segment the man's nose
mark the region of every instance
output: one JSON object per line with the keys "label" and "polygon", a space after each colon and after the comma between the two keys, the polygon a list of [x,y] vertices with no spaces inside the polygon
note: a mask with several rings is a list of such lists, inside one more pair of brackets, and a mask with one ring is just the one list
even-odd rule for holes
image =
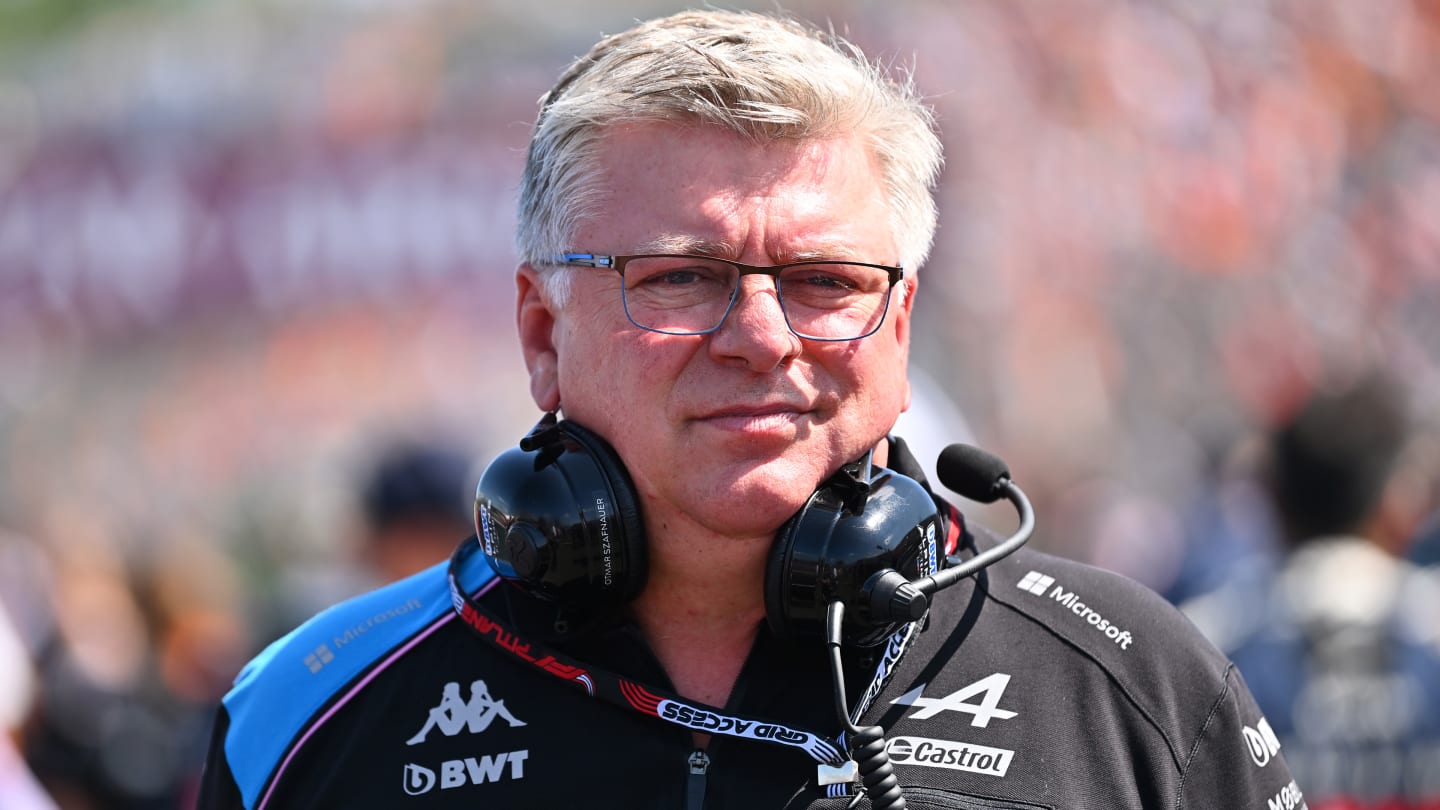
{"label": "man's nose", "polygon": [[771,369],[799,353],[802,347],[801,341],[790,329],[781,304],[775,278],[760,275],[741,277],[735,300],[720,328],[711,336],[710,351],[718,357],[743,360],[752,370],[763,371]]}

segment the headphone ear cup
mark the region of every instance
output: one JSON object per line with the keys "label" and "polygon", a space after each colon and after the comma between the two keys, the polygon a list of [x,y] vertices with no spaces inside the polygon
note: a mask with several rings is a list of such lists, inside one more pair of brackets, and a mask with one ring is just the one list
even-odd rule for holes
{"label": "headphone ear cup", "polygon": [[879,644],[902,624],[891,616],[877,615],[872,606],[871,577],[885,570],[897,571],[906,581],[933,573],[935,556],[935,531],[940,519],[935,502],[919,482],[887,469],[876,467],[868,483],[869,492],[858,511],[850,507],[845,488],[827,480],[777,534],[767,564],[765,587],[767,624],[781,638],[824,638],[826,613],[832,600],[846,604],[846,619],[842,634],[844,643],[862,647]]}
{"label": "headphone ear cup", "polygon": [[627,603],[643,589],[647,573],[642,520],[633,484],[614,450],[597,435],[580,426],[548,416],[517,447],[503,452],[485,469],[476,491],[476,524],[487,559],[500,576],[543,601],[578,610],[599,612]]}
{"label": "headphone ear cup", "polygon": [[626,562],[626,577],[620,588],[621,598],[627,602],[637,596],[643,588],[648,576],[648,559],[646,555],[644,525],[634,484],[619,456],[609,444],[597,434],[575,422],[563,421],[559,423],[560,431],[585,448],[600,469],[602,476],[608,483],[616,518],[610,532],[610,542],[619,547],[619,554]]}
{"label": "headphone ear cup", "polygon": [[793,638],[791,621],[788,616],[787,593],[793,577],[788,570],[794,542],[794,532],[800,513],[796,513],[778,530],[767,559],[764,587],[765,610],[768,626],[777,637],[788,640]]}
{"label": "headphone ear cup", "polygon": [[839,500],[822,484],[799,510],[778,530],[767,561],[764,592],[767,622],[775,635],[783,639],[823,637],[825,609],[828,603],[827,593],[833,590],[821,582],[820,563],[839,517]]}

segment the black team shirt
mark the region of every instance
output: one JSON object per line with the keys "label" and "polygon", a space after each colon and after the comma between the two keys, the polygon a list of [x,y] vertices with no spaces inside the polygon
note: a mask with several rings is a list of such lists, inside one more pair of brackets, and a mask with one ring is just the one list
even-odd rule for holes
{"label": "black team shirt", "polygon": [[[323,612],[267,649],[245,669],[219,711],[198,808],[397,808],[845,808],[852,801],[818,784],[816,761],[797,747],[715,734],[701,753],[685,728],[592,697],[574,682],[549,676],[496,647],[456,616],[442,565]],[[936,595],[924,627],[863,720],[883,727],[890,759],[909,808],[1116,810],[1297,810],[1306,806],[1276,739],[1234,667],[1173,608],[1146,588],[1117,575],[1023,548],[988,569]],[[763,626],[724,711],[838,736],[828,659],[821,643],[781,643]],[[567,655],[663,691],[671,686],[634,626],[619,624],[556,648]],[[495,616],[509,617],[514,598],[477,553],[466,564],[461,580]],[[877,652],[845,651],[850,705],[869,683]],[[986,547],[996,539],[979,530],[964,543]]]}

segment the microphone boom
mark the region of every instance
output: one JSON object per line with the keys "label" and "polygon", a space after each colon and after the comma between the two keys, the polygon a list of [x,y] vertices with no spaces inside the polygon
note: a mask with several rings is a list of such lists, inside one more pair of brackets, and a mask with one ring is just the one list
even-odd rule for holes
{"label": "microphone boom", "polygon": [[999,544],[978,554],[970,559],[913,582],[914,587],[927,596],[983,569],[1016,551],[1030,539],[1035,525],[1033,508],[1022,490],[1011,481],[1008,466],[998,457],[970,445],[954,444],[946,448],[939,457],[936,469],[942,483],[968,499],[990,504],[1002,496],[1011,501],[1019,513],[1020,524],[1015,533]]}

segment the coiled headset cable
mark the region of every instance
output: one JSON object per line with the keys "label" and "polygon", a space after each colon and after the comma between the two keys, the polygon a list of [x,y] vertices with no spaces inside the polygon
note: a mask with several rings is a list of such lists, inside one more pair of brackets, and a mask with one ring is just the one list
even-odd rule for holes
{"label": "coiled headset cable", "polygon": [[905,810],[906,803],[888,757],[883,727],[877,726],[858,726],[851,718],[847,703],[841,651],[842,628],[845,608],[844,602],[836,600],[829,604],[826,616],[826,643],[831,665],[836,711],[851,740],[851,750],[865,793],[857,793],[850,806],[854,807],[862,795],[868,795],[874,810]]}

